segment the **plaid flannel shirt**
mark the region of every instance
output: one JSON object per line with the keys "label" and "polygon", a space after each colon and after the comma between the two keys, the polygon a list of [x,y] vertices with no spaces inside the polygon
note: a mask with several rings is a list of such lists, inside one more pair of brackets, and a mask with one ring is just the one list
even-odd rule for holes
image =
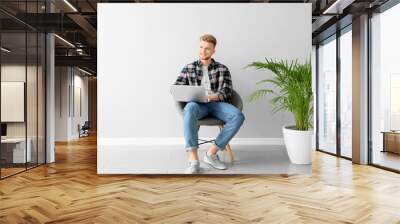
{"label": "plaid flannel shirt", "polygon": [[[222,101],[229,102],[232,94],[232,82],[230,73],[228,68],[224,65],[218,62],[211,58],[211,63],[208,67],[208,73],[210,81],[210,85],[211,89],[214,93],[218,94],[219,100]],[[174,84],[177,85],[183,85],[200,86],[203,76],[202,68],[202,64],[201,60],[198,60],[185,66],[182,70],[180,74]]]}

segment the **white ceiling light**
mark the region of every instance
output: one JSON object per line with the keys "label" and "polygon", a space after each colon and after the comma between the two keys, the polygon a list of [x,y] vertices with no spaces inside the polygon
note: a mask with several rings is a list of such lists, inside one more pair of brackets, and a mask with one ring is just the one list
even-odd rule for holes
{"label": "white ceiling light", "polygon": [[354,2],[356,0],[337,0],[325,10],[324,11],[322,14],[342,14],[344,9]]}
{"label": "white ceiling light", "polygon": [[64,0],[64,1],[73,11],[78,12],[78,10],[69,2],[67,1],[69,0]]}
{"label": "white ceiling light", "polygon": [[3,51],[7,53],[10,53],[12,51],[6,48],[2,47],[1,46],[1,51]]}
{"label": "white ceiling light", "polygon": [[60,36],[56,34],[54,34],[55,36],[56,37],[68,45],[74,48],[75,48],[75,45],[74,45],[65,39]]}

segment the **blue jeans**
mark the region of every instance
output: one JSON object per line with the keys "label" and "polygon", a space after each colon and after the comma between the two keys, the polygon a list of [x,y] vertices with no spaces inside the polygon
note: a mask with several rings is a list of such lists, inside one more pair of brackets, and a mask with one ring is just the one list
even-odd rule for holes
{"label": "blue jeans", "polygon": [[188,102],[184,108],[183,113],[183,122],[184,130],[185,146],[186,150],[198,149],[198,120],[208,116],[214,117],[218,119],[223,121],[225,124],[223,128],[215,140],[215,144],[219,150],[224,150],[225,147],[237,132],[243,123],[245,119],[243,113],[239,109],[232,105],[228,103],[224,102],[214,102],[204,103],[192,102]]}

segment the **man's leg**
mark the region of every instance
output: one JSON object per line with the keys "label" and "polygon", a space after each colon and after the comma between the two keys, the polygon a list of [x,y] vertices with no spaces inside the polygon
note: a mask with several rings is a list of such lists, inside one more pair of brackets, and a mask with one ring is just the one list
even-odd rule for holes
{"label": "man's leg", "polygon": [[241,126],[244,120],[244,115],[237,108],[232,105],[228,103],[220,102],[213,102],[206,105],[208,106],[209,112],[212,116],[224,121],[225,124],[219,135],[217,137],[213,146],[211,146],[204,157],[204,162],[208,164],[217,169],[223,170],[227,168],[226,164],[222,162],[217,154],[217,150],[224,150],[226,145],[230,140],[237,132]]}
{"label": "man's leg", "polygon": [[187,103],[183,111],[183,123],[185,143],[185,147],[189,154],[189,160],[192,161],[198,160],[197,147],[198,149],[198,120],[204,117],[208,114],[208,108],[202,103],[190,102],[188,103]]}
{"label": "man's leg", "polygon": [[189,174],[195,174],[199,173],[200,169],[200,164],[197,151],[198,147],[198,120],[207,115],[208,113],[208,108],[204,104],[200,103],[192,102],[188,102],[183,111],[183,124],[184,128],[185,146],[187,152],[188,150],[189,158],[189,166],[184,173]]}
{"label": "man's leg", "polygon": [[245,119],[244,115],[239,109],[232,105],[228,103],[224,102],[213,102],[208,105],[210,114],[215,117],[221,120],[225,123],[224,127],[216,138],[215,143],[208,151],[209,154],[216,154],[218,150],[224,150],[225,147],[238,131],[242,125]]}

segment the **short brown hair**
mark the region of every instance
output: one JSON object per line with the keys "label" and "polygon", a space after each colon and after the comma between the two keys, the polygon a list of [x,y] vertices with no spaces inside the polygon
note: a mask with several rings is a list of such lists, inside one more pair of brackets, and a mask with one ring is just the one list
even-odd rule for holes
{"label": "short brown hair", "polygon": [[213,44],[214,46],[215,47],[217,43],[217,41],[215,37],[213,35],[209,34],[206,34],[200,37],[201,42],[202,41],[205,41]]}

